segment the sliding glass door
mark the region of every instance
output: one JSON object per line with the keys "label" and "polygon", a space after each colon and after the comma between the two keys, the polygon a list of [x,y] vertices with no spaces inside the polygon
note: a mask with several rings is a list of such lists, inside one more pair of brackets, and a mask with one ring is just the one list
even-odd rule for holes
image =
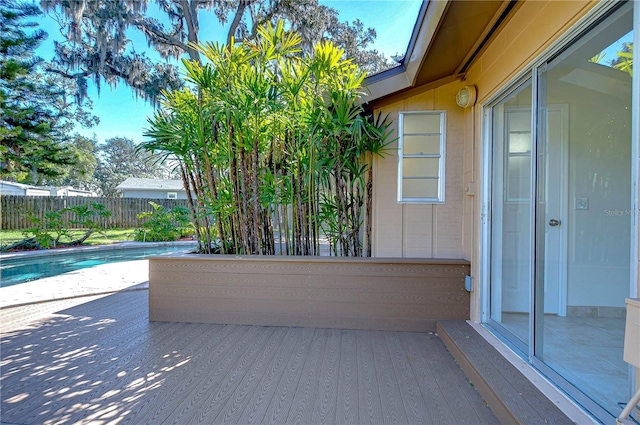
{"label": "sliding glass door", "polygon": [[[562,298],[561,314],[537,314],[535,322],[537,339],[534,349],[534,357],[570,382],[607,410],[617,413],[617,403],[628,399],[628,366],[622,359],[625,306],[625,298],[630,296],[631,236],[632,76],[628,53],[632,52],[633,26],[631,4],[613,13],[607,20],[584,35],[539,69],[539,86],[537,164],[535,305],[537,310],[551,312]],[[553,108],[562,112],[552,114]]]}
{"label": "sliding glass door", "polygon": [[633,4],[629,2],[614,10],[550,58],[533,69],[530,78],[516,85],[490,107],[491,141],[490,324],[531,362],[598,417],[617,416],[622,408],[618,405],[629,398],[629,368],[622,358],[624,335],[625,298],[630,296],[632,229],[632,132]]}

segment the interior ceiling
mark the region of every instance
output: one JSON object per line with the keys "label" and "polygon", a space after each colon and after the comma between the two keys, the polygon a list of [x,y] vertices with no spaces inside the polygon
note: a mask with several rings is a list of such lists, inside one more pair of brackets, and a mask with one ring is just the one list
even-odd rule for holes
{"label": "interior ceiling", "polygon": [[499,0],[470,0],[464,1],[459,0],[450,2],[444,17],[438,29],[437,34],[429,48],[416,77],[415,85],[418,86],[430,83],[446,77],[463,73],[468,63],[482,46],[485,38],[490,37],[490,29],[499,24],[500,16],[510,2]]}

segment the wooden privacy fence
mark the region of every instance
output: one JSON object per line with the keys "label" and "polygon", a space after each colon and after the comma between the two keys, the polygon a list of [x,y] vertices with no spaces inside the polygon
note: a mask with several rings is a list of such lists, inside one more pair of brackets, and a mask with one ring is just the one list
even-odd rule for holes
{"label": "wooden privacy fence", "polygon": [[[19,196],[0,196],[0,202],[1,230],[23,230],[34,226],[28,219],[28,215],[32,214],[39,218],[44,219],[46,213],[52,211],[58,211],[66,207],[81,205],[89,205],[94,202],[102,204],[112,213],[110,217],[100,219],[103,226],[110,228],[135,228],[141,225],[137,217],[138,213],[154,210],[148,202],[154,202],[168,209],[178,206],[188,207],[187,200],[163,199],[133,198],[76,197],[41,197]],[[72,213],[68,213],[63,217],[67,222],[74,218]]]}

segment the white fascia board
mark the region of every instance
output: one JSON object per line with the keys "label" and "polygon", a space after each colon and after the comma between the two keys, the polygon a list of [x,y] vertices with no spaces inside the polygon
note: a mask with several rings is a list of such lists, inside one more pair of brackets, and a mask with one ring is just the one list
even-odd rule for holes
{"label": "white fascia board", "polygon": [[378,80],[366,85],[365,88],[367,94],[365,101],[369,102],[407,88],[411,86],[411,82],[407,79],[406,71]]}

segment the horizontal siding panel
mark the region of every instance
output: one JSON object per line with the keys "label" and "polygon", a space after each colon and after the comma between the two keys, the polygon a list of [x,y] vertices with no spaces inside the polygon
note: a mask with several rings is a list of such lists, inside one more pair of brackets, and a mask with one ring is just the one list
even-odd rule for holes
{"label": "horizontal siding panel", "polygon": [[374,329],[379,330],[396,331],[400,329],[407,332],[432,332],[436,326],[436,320],[430,320],[396,318],[392,320],[376,317],[343,317],[327,316],[305,317],[287,314],[215,311],[214,312],[188,311],[181,310],[173,312],[156,312],[148,317],[150,321],[201,323],[240,325],[245,325],[248,321],[256,326],[275,326],[321,328],[366,330]]}
{"label": "horizontal siding panel", "polygon": [[[195,255],[185,254],[179,259],[166,259],[154,269],[161,273],[166,271],[179,270],[191,272],[213,273],[222,273],[254,275],[279,275],[283,273],[290,275],[307,276],[311,275],[322,276],[332,276],[337,273],[346,276],[405,277],[439,277],[464,276],[469,263],[463,260],[448,263],[444,260],[413,260],[414,262],[401,262],[390,259],[376,258],[376,263],[372,263],[362,258],[326,257],[290,257],[285,260],[278,256],[262,257],[237,257],[230,259],[223,256]],[[325,265],[331,263],[331,268]]]}
{"label": "horizontal siding panel", "polygon": [[268,326],[301,326],[360,329],[397,330],[435,330],[435,322],[440,319],[469,319],[469,294],[464,289],[464,276],[469,273],[469,264],[462,260],[411,260],[389,263],[387,259],[368,258],[353,259],[329,257],[286,258],[278,257],[246,257],[181,255],[168,257],[151,257],[150,262],[150,320],[259,325]]}
{"label": "horizontal siding panel", "polygon": [[[248,289],[261,288],[267,290],[272,290],[276,288],[289,288],[306,287],[344,290],[344,282],[337,280],[329,280],[321,276],[297,275],[288,275],[288,279],[282,279],[280,274],[250,275],[238,273],[222,273],[201,271],[191,275],[194,287],[206,285],[211,282],[220,287],[230,287],[238,289]],[[401,277],[397,276],[391,277],[379,277],[373,279],[369,276],[349,276],[349,286],[356,290],[386,290],[391,289],[398,292],[415,291],[422,291],[426,284],[433,290],[450,290],[452,281],[456,279],[460,282],[462,288],[464,281],[464,275],[456,275],[452,277],[427,277],[429,282],[425,283],[425,277]],[[168,285],[175,284],[175,278],[173,274],[164,272],[160,273],[155,271],[152,279],[156,282]]]}
{"label": "horizontal siding panel", "polygon": [[344,302],[327,302],[325,303],[310,303],[309,308],[310,316],[331,316],[335,315],[349,317],[372,317],[392,319],[397,318],[428,319],[440,319],[451,314],[451,308],[442,308],[436,304],[429,306],[386,303],[367,303],[367,304],[355,302],[350,303]]}
{"label": "horizontal siding panel", "polygon": [[312,301],[344,303],[348,302],[357,303],[375,303],[424,306],[443,305],[455,305],[464,303],[466,298],[463,291],[440,290],[436,291],[428,288],[424,291],[404,292],[396,291],[392,289],[385,291],[363,291],[359,289],[334,289],[329,291],[325,290],[312,290],[310,297]]}

